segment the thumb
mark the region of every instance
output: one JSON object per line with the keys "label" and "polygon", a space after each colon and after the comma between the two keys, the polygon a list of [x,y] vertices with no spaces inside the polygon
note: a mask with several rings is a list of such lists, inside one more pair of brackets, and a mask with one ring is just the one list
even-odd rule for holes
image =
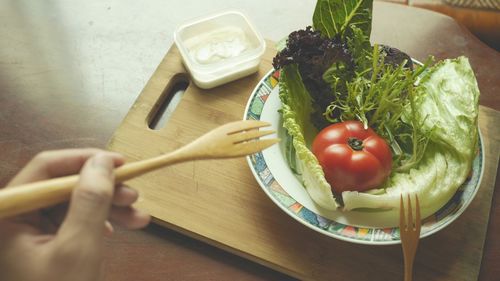
{"label": "thumb", "polygon": [[69,238],[81,237],[83,239],[97,240],[102,239],[106,220],[109,214],[112,199],[114,190],[114,178],[113,167],[121,160],[109,153],[99,153],[86,161],[81,171],[79,182],[73,191],[67,215],[59,230],[59,234],[64,237]]}

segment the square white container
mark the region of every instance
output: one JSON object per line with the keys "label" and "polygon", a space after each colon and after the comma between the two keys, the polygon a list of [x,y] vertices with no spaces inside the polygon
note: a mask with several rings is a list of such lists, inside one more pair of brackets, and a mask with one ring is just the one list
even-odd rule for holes
{"label": "square white container", "polygon": [[[264,53],[266,46],[264,39],[243,13],[236,11],[226,11],[220,13],[193,20],[178,27],[174,33],[174,41],[181,54],[185,66],[190,73],[195,84],[200,88],[207,89],[235,80],[253,73],[257,71],[260,63],[261,58]],[[212,62],[210,59],[206,59],[202,55],[206,53],[206,49],[198,51],[203,47],[219,44],[216,40],[223,40],[225,35],[232,35],[238,35],[237,41],[245,42],[246,49],[242,50],[238,44],[236,49],[230,50],[231,54],[223,57],[217,56],[218,60]]]}

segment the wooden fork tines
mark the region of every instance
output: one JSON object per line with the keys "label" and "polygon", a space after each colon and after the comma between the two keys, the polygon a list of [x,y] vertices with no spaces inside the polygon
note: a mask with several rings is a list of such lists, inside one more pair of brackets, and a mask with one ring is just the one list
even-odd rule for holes
{"label": "wooden fork tines", "polygon": [[412,281],[413,263],[419,242],[421,226],[420,209],[419,202],[417,194],[415,194],[415,218],[413,218],[413,210],[410,196],[408,193],[407,202],[407,209],[405,213],[403,195],[401,195],[400,204],[400,238],[401,240],[404,258],[404,281]]}

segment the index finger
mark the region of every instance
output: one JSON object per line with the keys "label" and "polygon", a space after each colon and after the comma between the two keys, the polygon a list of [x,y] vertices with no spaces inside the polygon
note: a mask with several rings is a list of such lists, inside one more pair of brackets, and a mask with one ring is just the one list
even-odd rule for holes
{"label": "index finger", "polygon": [[[89,158],[104,150],[94,148],[85,148],[81,149],[68,149],[48,151],[42,152],[38,154],[9,182],[7,186],[17,185],[58,177],[65,176],[78,173]],[[117,153],[113,153],[118,166],[124,163],[124,157]]]}

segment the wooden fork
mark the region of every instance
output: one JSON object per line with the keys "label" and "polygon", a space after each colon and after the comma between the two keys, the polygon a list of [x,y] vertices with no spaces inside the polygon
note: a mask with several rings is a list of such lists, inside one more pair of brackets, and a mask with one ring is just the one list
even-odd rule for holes
{"label": "wooden fork", "polygon": [[402,244],[404,259],[404,281],[412,281],[413,263],[418,245],[420,236],[421,225],[420,212],[419,202],[417,194],[415,194],[415,220],[413,219],[411,199],[408,193],[407,211],[407,215],[406,217],[403,199],[403,195],[401,195],[400,204],[400,237]]}
{"label": "wooden fork", "polygon": [[[212,130],[184,146],[172,152],[152,158],[123,165],[115,169],[115,182],[122,182],[151,171],[169,165],[192,160],[240,157],[258,152],[278,142],[280,139],[257,139],[275,132],[270,130],[258,130],[262,127],[269,126],[269,123],[253,120],[247,120],[228,123]],[[11,187],[0,190],[0,218],[11,216],[51,206],[68,200],[73,189],[79,178],[78,174],[70,176],[63,177]]]}

